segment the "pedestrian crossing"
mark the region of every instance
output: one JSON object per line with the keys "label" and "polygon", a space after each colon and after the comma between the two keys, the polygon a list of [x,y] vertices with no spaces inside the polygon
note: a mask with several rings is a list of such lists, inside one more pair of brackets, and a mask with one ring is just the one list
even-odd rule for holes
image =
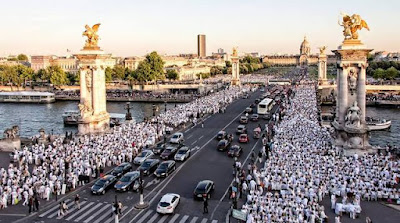
{"label": "pedestrian crossing", "polygon": [[[56,219],[60,221],[76,222],[85,223],[109,223],[113,222],[115,218],[113,212],[112,214],[112,209],[111,204],[103,202],[92,202],[84,200],[80,202],[80,209],[77,208],[73,200],[69,199],[66,199],[65,202],[68,207],[68,211],[63,216],[59,216],[59,206],[58,204],[46,211],[39,215],[40,218]],[[129,207],[125,206],[122,209],[122,214]]]}
{"label": "pedestrian crossing", "polygon": [[159,214],[154,210],[149,209],[142,215],[141,215],[135,223],[218,223],[218,220],[210,220],[206,218],[202,217],[185,215],[177,213],[176,214],[168,215],[163,215]]}

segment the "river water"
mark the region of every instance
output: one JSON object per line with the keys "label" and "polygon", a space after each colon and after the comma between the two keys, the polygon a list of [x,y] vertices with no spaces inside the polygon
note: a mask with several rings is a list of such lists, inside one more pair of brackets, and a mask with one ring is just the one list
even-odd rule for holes
{"label": "river water", "polygon": [[[63,115],[65,111],[78,110],[78,101],[59,101],[51,104],[34,104],[12,103],[0,103],[0,133],[2,134],[6,128],[10,128],[14,125],[18,125],[20,129],[20,136],[29,137],[40,134],[38,131],[41,127],[45,129],[46,133],[51,133],[52,129],[54,134],[63,134],[67,131],[77,132],[77,127],[64,127],[62,115]],[[131,113],[134,120],[138,122],[142,121],[146,117],[151,117],[153,113],[152,103],[131,102],[130,104],[132,108]],[[107,111],[111,113],[118,113],[125,114],[126,112],[125,107],[127,102],[107,102]],[[164,111],[165,107],[164,103],[154,103],[158,108],[157,114]],[[167,110],[176,105],[173,103],[167,103]]]}
{"label": "river water", "polygon": [[[400,108],[394,108],[372,107],[367,107],[367,116],[382,119],[391,120],[392,122],[391,128],[387,130],[378,131],[374,131],[370,132],[370,137],[369,141],[371,145],[387,146],[388,144],[393,145],[400,145]],[[329,106],[322,106],[322,112],[327,112],[332,108]]]}

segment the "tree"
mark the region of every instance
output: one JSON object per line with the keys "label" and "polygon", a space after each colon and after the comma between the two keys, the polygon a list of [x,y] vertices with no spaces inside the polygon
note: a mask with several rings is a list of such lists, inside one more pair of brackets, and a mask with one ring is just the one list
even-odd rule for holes
{"label": "tree", "polygon": [[179,75],[177,71],[173,69],[169,69],[171,70],[167,70],[166,77],[168,79],[173,80],[177,80]]}
{"label": "tree", "polygon": [[221,74],[223,74],[223,68],[218,66],[214,66],[212,67],[211,67],[210,71],[210,75],[213,76]]}
{"label": "tree", "polygon": [[49,78],[51,84],[58,86],[67,84],[68,82],[67,76],[63,69],[60,68],[62,67],[56,66],[50,66],[46,68],[46,73]]}
{"label": "tree", "polygon": [[24,83],[24,88],[26,85],[27,81],[31,81],[33,78],[34,74],[34,70],[30,68],[23,65],[19,65],[15,66],[16,71],[19,78],[19,83],[15,83],[19,85],[22,83]]}
{"label": "tree", "polygon": [[156,51],[154,51],[152,52],[146,56],[146,60],[145,61],[149,64],[151,71],[150,78],[151,82],[153,80],[160,80],[165,79],[165,76],[163,68],[164,68],[164,64],[165,64],[161,57],[158,55]]}
{"label": "tree", "polygon": [[24,54],[20,54],[17,56],[17,60],[20,61],[28,61],[28,57]]}
{"label": "tree", "polygon": [[385,70],[381,68],[379,68],[375,70],[373,74],[373,78],[377,79],[381,79],[384,78],[385,72]]}
{"label": "tree", "polygon": [[388,68],[385,72],[385,78],[388,79],[396,79],[394,78],[398,77],[399,72],[396,68],[392,67]]}
{"label": "tree", "polygon": [[231,67],[232,65],[233,64],[229,61],[225,61],[225,66],[227,67]]}
{"label": "tree", "polygon": [[124,66],[120,65],[115,65],[113,69],[112,70],[112,79],[115,80],[124,80],[125,78],[125,70]]}
{"label": "tree", "polygon": [[210,73],[200,73],[195,75],[199,78],[200,78],[200,74],[201,75],[202,79],[206,79],[210,77]]}
{"label": "tree", "polygon": [[79,83],[79,79],[80,73],[79,71],[77,74],[71,72],[67,72],[66,74],[68,81],[69,84],[74,85],[77,83]]}
{"label": "tree", "polygon": [[35,80],[37,81],[40,80],[45,81],[49,81],[49,78],[47,74],[45,69],[39,69],[36,74],[35,76]]}
{"label": "tree", "polygon": [[111,82],[112,80],[112,72],[113,72],[112,68],[108,67],[106,67],[105,72],[105,81],[107,82]]}
{"label": "tree", "polygon": [[142,83],[147,81],[151,80],[150,77],[152,72],[151,71],[151,67],[149,63],[145,60],[140,62],[139,63],[137,68],[135,71],[135,76],[137,81]]}

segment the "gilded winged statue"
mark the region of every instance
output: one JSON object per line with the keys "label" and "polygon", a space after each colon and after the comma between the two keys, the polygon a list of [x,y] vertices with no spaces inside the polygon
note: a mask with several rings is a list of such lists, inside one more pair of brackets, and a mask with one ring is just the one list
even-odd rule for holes
{"label": "gilded winged statue", "polygon": [[369,28],[365,20],[361,19],[361,16],[357,14],[354,14],[351,16],[344,13],[341,14],[342,18],[342,23],[339,19],[339,25],[343,27],[344,28],[343,33],[345,39],[358,39],[358,30],[360,30],[363,28],[367,29],[369,32]]}
{"label": "gilded winged statue", "polygon": [[320,52],[321,55],[325,54],[326,46],[323,46],[319,48]]}
{"label": "gilded winged statue", "polygon": [[98,43],[99,37],[97,33],[100,25],[100,23],[99,23],[97,24],[96,24],[91,27],[87,25],[85,26],[86,30],[84,31],[82,35],[87,37],[88,39],[86,40],[85,47],[90,47],[88,48],[94,47],[98,47]]}
{"label": "gilded winged statue", "polygon": [[237,47],[233,47],[233,51],[232,56],[237,57],[238,56]]}

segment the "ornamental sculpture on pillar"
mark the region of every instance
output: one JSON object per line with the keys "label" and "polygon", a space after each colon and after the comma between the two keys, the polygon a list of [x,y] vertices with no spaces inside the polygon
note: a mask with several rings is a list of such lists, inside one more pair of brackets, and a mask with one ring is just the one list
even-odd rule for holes
{"label": "ornamental sculpture on pillar", "polygon": [[87,37],[84,47],[79,53],[75,55],[78,59],[78,66],[80,70],[80,102],[78,106],[80,113],[80,118],[78,121],[78,130],[81,135],[106,132],[109,128],[109,115],[106,110],[106,97],[105,74],[105,69],[107,64],[107,60],[111,59],[111,54],[107,54],[103,51],[102,51],[98,45],[99,35],[97,34],[100,24],[99,22],[91,27],[87,25],[85,27],[86,29],[82,35]]}
{"label": "ornamental sculpture on pillar", "polygon": [[367,23],[357,14],[350,16],[346,14],[342,14],[342,22],[338,23],[344,28],[343,32],[344,40],[337,50],[333,50],[337,58],[337,94],[335,119],[332,124],[336,131],[335,138],[335,145],[344,149],[344,154],[348,155],[369,153],[373,151],[368,141],[368,127],[365,120],[366,112],[366,80],[367,56],[372,50],[365,47],[358,38],[359,38],[357,31],[365,28],[369,30]]}

